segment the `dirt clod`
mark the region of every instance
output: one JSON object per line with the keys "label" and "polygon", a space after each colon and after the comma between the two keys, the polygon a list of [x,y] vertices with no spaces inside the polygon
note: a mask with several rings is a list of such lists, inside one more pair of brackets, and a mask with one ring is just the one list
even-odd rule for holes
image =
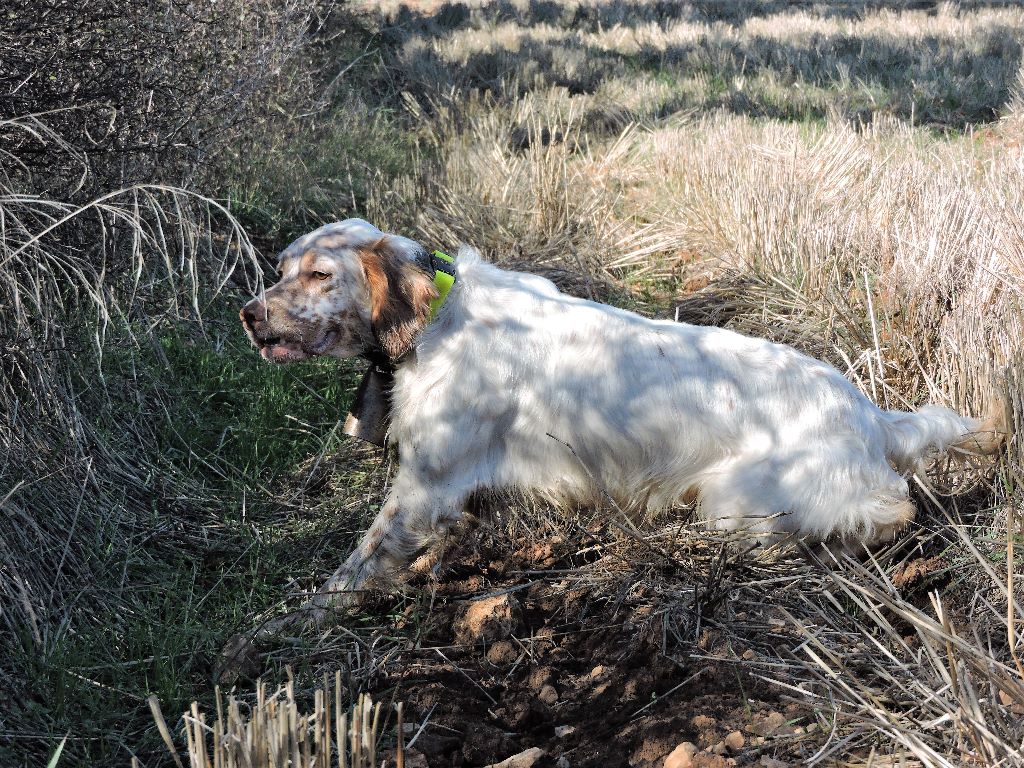
{"label": "dirt clod", "polygon": [[471,764],[478,765],[486,763],[493,758],[494,753],[503,754],[515,753],[522,749],[522,745],[514,738],[503,730],[485,722],[476,724],[472,729],[467,730],[462,747],[462,754],[465,760]]}
{"label": "dirt clod", "polygon": [[772,711],[764,715],[756,715],[752,724],[748,726],[748,731],[757,735],[764,736],[771,736],[784,731],[786,727],[786,719],[784,715],[776,711]]}
{"label": "dirt clod", "polygon": [[698,749],[696,745],[690,742],[683,742],[676,747],[667,757],[664,764],[664,768],[690,768],[693,764],[693,756],[697,753]]}
{"label": "dirt clod", "polygon": [[745,738],[739,730],[730,732],[724,739],[725,746],[732,752],[736,752],[743,748],[745,744]]}
{"label": "dirt clod", "polygon": [[898,589],[903,590],[922,582],[931,577],[933,573],[942,569],[947,565],[941,556],[927,558],[917,558],[903,565],[891,577],[894,586]]}
{"label": "dirt clod", "polygon": [[489,662],[495,665],[500,666],[508,665],[515,661],[518,655],[517,647],[511,642],[507,640],[502,640],[491,645],[487,652],[487,658]]}
{"label": "dirt clod", "polygon": [[715,754],[705,753],[698,753],[693,756],[691,764],[692,768],[730,768],[731,765],[735,765],[735,761]]}
{"label": "dirt clod", "polygon": [[[406,748],[404,751],[404,768],[429,768],[426,756],[421,752],[414,748]],[[384,752],[383,757],[384,764],[390,768],[397,765],[397,756],[395,750],[389,749]]]}
{"label": "dirt clod", "polygon": [[520,628],[522,620],[522,609],[517,600],[510,593],[491,597],[486,597],[469,602],[455,621],[454,629],[456,641],[465,645],[473,645],[484,642],[495,642],[506,639]]}
{"label": "dirt clod", "polygon": [[254,676],[259,668],[258,664],[259,658],[258,652],[250,634],[242,633],[231,637],[221,653],[221,657],[214,673],[215,677],[220,684],[229,687],[240,679]]}
{"label": "dirt clod", "polygon": [[543,687],[553,682],[555,675],[554,671],[551,667],[545,666],[532,670],[527,681],[528,685],[539,693]]}

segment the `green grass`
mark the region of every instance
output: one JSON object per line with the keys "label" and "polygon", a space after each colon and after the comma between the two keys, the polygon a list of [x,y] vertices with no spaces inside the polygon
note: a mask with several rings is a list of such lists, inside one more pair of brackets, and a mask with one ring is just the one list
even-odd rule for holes
{"label": "green grass", "polygon": [[[286,492],[303,463],[327,450],[337,453],[344,438],[336,427],[345,416],[361,366],[326,359],[289,367],[269,365],[251,348],[235,317],[237,299],[223,297],[203,325],[167,322],[145,337],[136,327],[136,347],[125,332],[106,339],[102,382],[83,402],[101,403],[108,441],[146,443],[144,436],[118,430],[142,417],[152,444],[134,446],[138,456],[154,461],[151,530],[107,553],[109,578],[103,586],[118,611],[51,631],[40,648],[25,636],[14,663],[31,682],[32,696],[18,702],[13,718],[46,724],[55,745],[70,730],[61,764],[128,764],[128,748],[161,750],[144,698],[156,693],[168,713],[184,711],[190,700],[212,692],[212,666],[230,633],[247,628],[259,612],[285,598],[296,562],[339,524],[329,516],[303,517],[301,508],[283,510]],[[167,528],[164,508],[192,506],[193,526]],[[353,474],[341,479],[356,489],[367,480],[356,463]],[[15,753],[0,741],[0,763],[16,765]],[[194,487],[195,499],[168,497],[174,488]],[[341,536],[337,548],[349,545]]]}
{"label": "green grass", "polygon": [[252,230],[284,243],[325,222],[365,214],[368,199],[383,194],[389,181],[412,167],[416,155],[422,151],[395,107],[376,105],[371,107],[360,101],[350,100],[311,120],[297,121],[286,134],[269,137],[257,153],[236,158],[227,172],[229,180],[226,191],[235,212]]}
{"label": "green grass", "polygon": [[[194,697],[206,698],[212,686],[212,664],[225,640],[225,628],[241,628],[262,607],[279,599],[285,573],[275,548],[240,529],[219,547],[196,548],[163,557],[157,570],[130,568],[125,573],[131,584],[131,593],[124,596],[125,609],[101,625],[78,632],[59,633],[24,667],[38,699],[39,713],[54,724],[54,732],[71,731],[66,755],[83,764],[128,764],[128,750],[160,750],[159,741],[153,732],[145,697],[156,693],[169,713],[183,712]],[[140,742],[135,735],[149,731]]]}
{"label": "green grass", "polygon": [[277,366],[264,362],[248,342],[237,319],[237,309],[246,299],[225,297],[202,325],[177,322],[161,323],[148,338],[137,338],[137,347],[124,339],[109,339],[102,369],[111,401],[106,405],[116,429],[118,410],[133,399],[145,413],[158,444],[153,451],[175,466],[192,469],[223,490],[233,491],[249,478],[268,478],[291,471],[299,462],[322,447],[325,434],[346,414],[359,373],[359,361],[342,363],[332,359],[317,359],[298,366]]}

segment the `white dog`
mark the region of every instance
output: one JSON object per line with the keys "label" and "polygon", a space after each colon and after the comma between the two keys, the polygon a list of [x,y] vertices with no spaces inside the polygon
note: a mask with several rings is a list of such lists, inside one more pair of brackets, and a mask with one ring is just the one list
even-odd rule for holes
{"label": "white dog", "polygon": [[871,544],[891,537],[914,516],[906,477],[922,460],[953,446],[989,453],[999,444],[982,423],[936,405],[911,413],[880,410],[836,370],[789,347],[715,328],[656,320],[560,293],[546,278],[498,269],[464,246],[451,269],[413,240],[384,233],[362,220],[352,219],[323,227],[295,241],[280,257],[281,280],[240,312],[249,335],[267,360],[287,363],[314,355],[365,356],[393,372],[389,437],[398,446],[399,466],[388,499],[354,553],[318,594],[314,606],[325,607],[344,594],[400,572],[426,543],[460,519],[470,494],[487,489],[510,489],[539,495],[559,504],[590,504],[607,494],[626,510],[648,514],[693,499],[710,524],[723,529],[747,528],[764,537],[789,533],[808,540]]}

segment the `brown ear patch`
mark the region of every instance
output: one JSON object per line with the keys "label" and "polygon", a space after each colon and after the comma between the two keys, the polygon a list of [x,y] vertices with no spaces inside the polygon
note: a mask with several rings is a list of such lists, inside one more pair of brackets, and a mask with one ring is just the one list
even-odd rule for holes
{"label": "brown ear patch", "polygon": [[411,349],[417,334],[428,322],[431,302],[439,293],[430,278],[402,254],[390,247],[388,238],[384,237],[368,248],[360,250],[359,254],[366,278],[371,300],[371,325],[375,338],[381,349],[391,360],[398,360]]}

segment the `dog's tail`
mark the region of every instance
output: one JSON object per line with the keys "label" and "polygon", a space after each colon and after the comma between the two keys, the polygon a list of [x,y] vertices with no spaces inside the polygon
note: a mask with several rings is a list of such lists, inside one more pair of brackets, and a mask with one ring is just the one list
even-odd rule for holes
{"label": "dog's tail", "polygon": [[923,406],[915,412],[883,411],[883,423],[886,434],[886,456],[900,472],[914,471],[925,460],[953,450],[963,455],[988,456],[998,453],[1006,438],[1004,408],[998,403],[987,418],[979,419],[965,417],[948,408],[932,405]]}

